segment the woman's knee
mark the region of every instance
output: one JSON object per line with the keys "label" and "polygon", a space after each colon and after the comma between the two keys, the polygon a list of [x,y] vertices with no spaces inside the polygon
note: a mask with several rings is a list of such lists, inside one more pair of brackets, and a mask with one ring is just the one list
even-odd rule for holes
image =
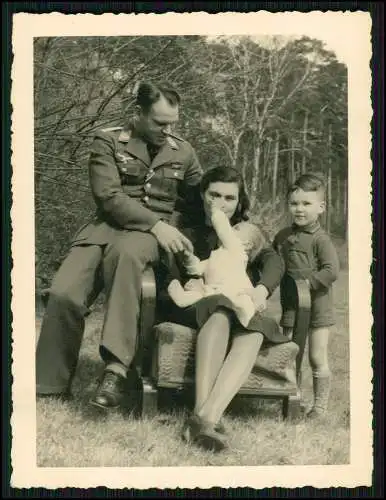
{"label": "woman's knee", "polygon": [[223,325],[230,326],[232,319],[232,311],[222,307],[218,307],[213,313],[211,317],[212,321],[219,325]]}

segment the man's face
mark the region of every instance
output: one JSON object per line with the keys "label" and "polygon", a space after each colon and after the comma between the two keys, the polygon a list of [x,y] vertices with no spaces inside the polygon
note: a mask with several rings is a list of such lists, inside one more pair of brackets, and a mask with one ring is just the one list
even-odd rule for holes
{"label": "man's face", "polygon": [[153,104],[147,113],[145,113],[141,110],[138,117],[137,126],[140,133],[145,141],[153,145],[161,147],[166,141],[166,137],[165,133],[170,132],[171,126],[177,122],[179,118],[179,106],[173,106],[161,95],[160,99]]}
{"label": "man's face", "polygon": [[290,212],[296,225],[300,226],[304,226],[314,222],[318,219],[319,215],[324,212],[325,204],[320,193],[312,191],[308,192],[298,189],[291,193],[288,200]]}

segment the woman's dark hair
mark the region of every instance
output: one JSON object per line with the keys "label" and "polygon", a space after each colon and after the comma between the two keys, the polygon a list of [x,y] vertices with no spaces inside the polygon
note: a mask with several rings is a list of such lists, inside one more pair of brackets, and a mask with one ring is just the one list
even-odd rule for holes
{"label": "woman's dark hair", "polygon": [[150,109],[152,105],[160,99],[161,95],[168,101],[170,105],[175,106],[179,105],[181,100],[180,96],[176,90],[167,82],[154,83],[150,82],[141,82],[138,87],[136,98],[136,104],[140,106],[143,112],[147,113]]}
{"label": "woman's dark hair", "polygon": [[249,218],[247,213],[250,206],[249,198],[246,192],[244,182],[242,176],[235,168],[226,166],[217,166],[219,167],[212,168],[206,171],[203,176],[200,185],[200,190],[202,194],[206,192],[210,184],[217,182],[232,183],[237,183],[239,190],[239,202],[235,212],[231,219],[231,223],[235,224],[243,220],[248,220]]}

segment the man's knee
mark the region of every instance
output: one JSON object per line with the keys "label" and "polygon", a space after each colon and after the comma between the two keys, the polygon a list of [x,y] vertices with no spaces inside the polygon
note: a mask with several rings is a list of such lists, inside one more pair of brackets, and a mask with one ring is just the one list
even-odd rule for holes
{"label": "man's knee", "polygon": [[47,291],[47,295],[46,300],[47,306],[50,304],[55,304],[55,306],[71,310],[77,310],[86,313],[87,309],[85,302],[75,290],[71,288],[58,285],[54,283],[51,288]]}
{"label": "man's knee", "polygon": [[105,259],[116,261],[121,261],[129,265],[144,267],[142,266],[149,262],[154,262],[158,260],[158,247],[156,239],[152,235],[139,232],[132,232],[128,233],[124,233],[106,248]]}

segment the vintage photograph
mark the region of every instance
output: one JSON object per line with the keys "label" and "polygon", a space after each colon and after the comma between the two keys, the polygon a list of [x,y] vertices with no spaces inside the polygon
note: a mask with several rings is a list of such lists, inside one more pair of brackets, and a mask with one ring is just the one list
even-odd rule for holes
{"label": "vintage photograph", "polygon": [[[33,78],[33,165],[33,170],[35,321],[34,381],[36,468],[251,467],[280,466],[349,466],[352,458],[352,348],[350,230],[349,63],[336,38],[296,29],[292,32],[274,32],[171,34],[94,34],[34,36],[31,47]],[[370,342],[370,330],[362,332]]]}

